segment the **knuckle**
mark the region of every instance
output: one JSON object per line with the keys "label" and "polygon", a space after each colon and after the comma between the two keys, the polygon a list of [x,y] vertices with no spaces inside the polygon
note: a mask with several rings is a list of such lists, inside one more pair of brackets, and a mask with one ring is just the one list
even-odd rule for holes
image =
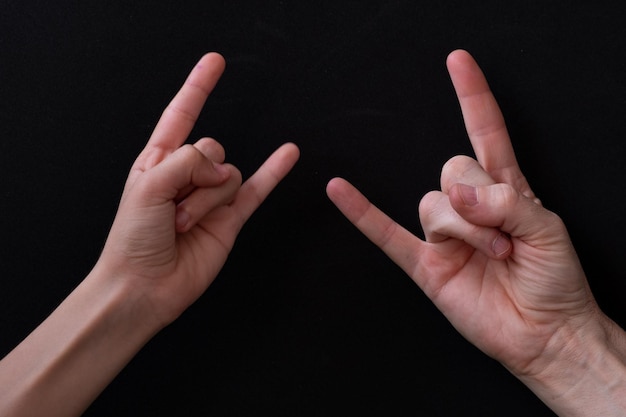
{"label": "knuckle", "polygon": [[421,218],[426,216],[432,209],[434,205],[434,201],[436,192],[432,191],[424,195],[421,199],[418,205],[418,212]]}
{"label": "knuckle", "polygon": [[441,175],[442,179],[447,178],[457,178],[462,177],[464,173],[476,166],[477,161],[470,157],[465,155],[456,155],[449,159],[443,166]]}
{"label": "knuckle", "polygon": [[213,138],[209,137],[204,137],[197,141],[194,146],[199,149],[202,154],[206,157],[220,163],[225,159],[225,151],[222,145],[218,141]]}
{"label": "knuckle", "polygon": [[221,149],[221,144],[215,139],[211,137],[202,137],[198,142],[202,143],[207,146],[211,146],[220,147]]}
{"label": "knuckle", "polygon": [[186,160],[199,160],[203,158],[203,156],[199,149],[194,146],[190,144],[184,144],[177,150],[177,154],[182,158]]}
{"label": "knuckle", "polygon": [[549,210],[539,206],[536,208],[545,212],[545,220],[544,220],[546,228],[554,228],[554,230],[559,230],[562,232],[566,232],[566,228],[565,223],[561,217],[557,214]]}
{"label": "knuckle", "polygon": [[233,165],[228,164],[231,170],[231,176],[232,180],[237,186],[238,187],[242,185],[243,180],[242,175],[239,169]]}
{"label": "knuckle", "polygon": [[384,250],[393,240],[398,228],[398,224],[390,220],[382,229],[379,236],[377,244]]}
{"label": "knuckle", "polygon": [[511,185],[502,183],[497,185],[497,192],[495,196],[496,198],[497,205],[501,206],[507,210],[511,209],[518,203],[520,196],[519,192]]}
{"label": "knuckle", "polygon": [[424,195],[419,204],[418,209],[419,216],[422,222],[429,222],[433,219],[439,216],[440,210],[441,201],[445,196],[442,192],[432,191]]}

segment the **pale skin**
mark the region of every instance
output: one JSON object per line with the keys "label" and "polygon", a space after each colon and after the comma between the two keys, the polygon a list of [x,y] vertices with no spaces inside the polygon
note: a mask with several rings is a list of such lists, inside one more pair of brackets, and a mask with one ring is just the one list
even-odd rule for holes
{"label": "pale skin", "polygon": [[477,159],[459,155],[446,162],[441,174],[441,190],[428,193],[420,202],[419,213],[425,236],[423,241],[395,222],[366,199],[357,189],[341,178],[330,180],[326,193],[348,219],[408,274],[450,321],[461,334],[487,354],[499,361],[561,416],[626,416],[626,336],[623,330],[601,312],[590,290],[584,273],[563,223],[557,215],[542,207],[519,168],[501,112],[480,68],[467,52],[458,50],[448,55],[447,66],[460,103],[467,131]]}
{"label": "pale skin", "polygon": [[0,416],[79,416],[146,342],[160,330],[174,320],[208,288],[222,267],[241,228],[257,208],[297,161],[300,150],[290,142],[277,149],[247,181],[241,184],[241,175],[235,167],[225,162],[225,151],[218,142],[210,138],[203,138],[193,144],[184,145],[207,98],[224,70],[224,59],[215,52],[202,57],[164,112],[146,146],[132,166],[113,225],[100,258],[92,271],[46,320],[0,362]]}
{"label": "pale skin", "polygon": [[[519,169],[499,108],[480,69],[468,53],[457,50],[448,57],[448,67],[461,107],[476,159],[460,156],[451,159],[442,169],[441,190],[426,194],[418,207],[426,239],[421,240],[386,216],[344,179],[332,179],[326,193],[348,219],[404,269],[469,341],[503,364],[561,416],[626,416],[626,334],[601,311],[594,299],[565,227],[559,217],[542,207]],[[210,286],[226,259],[242,226],[296,162],[300,153],[294,144],[283,145],[242,185],[239,170],[225,162],[225,149],[213,139],[204,138],[191,145],[184,145],[204,103],[225,68],[223,58],[217,54],[204,55],[164,113],[147,144],[130,171],[116,218],[100,258],[90,274],[33,333],[0,362],[0,416],[79,416],[136,353],[156,333],[176,318]]]}

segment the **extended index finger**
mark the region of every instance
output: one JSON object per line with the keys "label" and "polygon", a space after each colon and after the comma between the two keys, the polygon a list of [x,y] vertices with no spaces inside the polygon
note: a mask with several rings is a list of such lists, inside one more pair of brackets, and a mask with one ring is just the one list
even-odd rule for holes
{"label": "extended index finger", "polygon": [[530,189],[518,165],[502,113],[480,68],[470,54],[462,50],[453,51],[448,57],[447,65],[462,111],[467,131],[478,161],[485,170],[497,182],[503,182],[512,185],[525,194]]}
{"label": "extended index finger", "polygon": [[210,93],[217,83],[225,68],[224,58],[218,53],[208,53],[202,57],[190,73],[182,87],[166,108],[156,126],[145,148],[154,147],[160,148],[167,153],[171,152],[183,144],[191,132]]}

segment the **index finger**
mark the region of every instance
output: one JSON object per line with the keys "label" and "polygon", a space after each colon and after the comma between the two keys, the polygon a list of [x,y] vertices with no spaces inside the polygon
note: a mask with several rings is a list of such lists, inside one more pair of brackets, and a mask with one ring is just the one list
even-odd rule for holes
{"label": "index finger", "polygon": [[202,57],[190,73],[182,87],[166,108],[156,126],[145,148],[155,147],[160,148],[167,154],[181,146],[190,134],[209,95],[217,83],[225,68],[224,58],[219,53],[208,53]]}
{"label": "index finger", "polygon": [[453,51],[448,57],[447,65],[461,108],[467,132],[478,161],[485,170],[497,182],[502,182],[510,184],[522,192],[528,192],[530,188],[518,165],[501,110],[498,105],[480,68],[470,54],[462,50]]}

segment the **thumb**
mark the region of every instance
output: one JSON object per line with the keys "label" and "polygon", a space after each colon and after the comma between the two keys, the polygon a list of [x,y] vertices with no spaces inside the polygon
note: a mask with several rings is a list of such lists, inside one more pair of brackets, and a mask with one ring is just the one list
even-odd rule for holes
{"label": "thumb", "polygon": [[469,222],[481,226],[495,227],[515,238],[521,239],[534,246],[553,243],[555,238],[561,238],[568,235],[561,219],[554,213],[537,204],[535,200],[525,196],[509,185],[504,183],[484,186],[473,186],[457,183],[449,189],[449,199],[452,206],[459,215]]}

